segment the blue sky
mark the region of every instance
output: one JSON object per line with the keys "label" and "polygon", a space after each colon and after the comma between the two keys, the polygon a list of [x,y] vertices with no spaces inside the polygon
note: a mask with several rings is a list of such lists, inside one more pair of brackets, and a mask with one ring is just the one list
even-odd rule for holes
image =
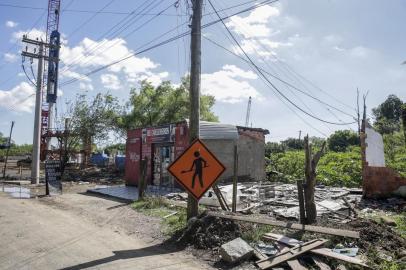
{"label": "blue sky", "polygon": [[[304,1],[282,0],[225,20],[226,24],[248,55],[262,68],[273,75],[269,80],[292,102],[310,114],[329,122],[347,123],[353,120],[357,86],[363,94],[369,91],[367,102],[369,110],[383,101],[390,94],[395,94],[406,102],[406,65],[400,65],[406,58],[405,1],[390,1],[312,0]],[[140,80],[147,79],[156,84],[169,79],[176,85],[189,68],[189,36],[149,51],[86,77],[79,75],[98,68],[139,50],[140,46],[156,38],[158,42],[188,30],[190,10],[185,0],[181,0],[175,7],[175,0],[151,1],[110,0],[94,1],[62,0],[62,11],[59,28],[63,38],[61,53],[60,83],[73,78],[80,78],[77,82],[61,87],[57,104],[58,114],[62,115],[66,110],[66,103],[81,92],[93,96],[100,92],[109,92],[119,98],[123,103],[128,99],[130,88],[137,87]],[[253,96],[251,116],[252,126],[270,129],[268,140],[276,141],[289,137],[297,137],[299,130],[312,136],[325,137],[338,129],[349,128],[356,129],[355,125],[333,125],[323,123],[310,117],[288,103],[260,78],[247,63],[211,43],[208,39],[214,41],[241,56],[242,52],[231,42],[223,25],[219,23],[203,30],[202,51],[202,92],[214,95],[217,101],[214,110],[222,122],[244,125],[248,96]],[[30,39],[44,35],[46,16],[42,8],[47,8],[47,1],[1,0],[0,8],[0,132],[7,134],[12,119],[15,123],[14,140],[18,143],[32,143],[34,90],[22,72],[20,51],[22,47],[21,36],[28,31]],[[243,0],[233,1],[211,0],[218,11],[244,2],[248,4],[221,12],[222,17],[254,5],[255,1]],[[203,24],[217,19],[209,4],[205,0]],[[126,18],[132,18],[131,24],[121,30],[114,26]],[[311,95],[340,110],[327,107],[302,93]],[[36,8],[28,9],[3,6],[9,4]],[[31,77],[30,62],[26,59],[25,64],[27,72]],[[143,15],[127,15],[138,8]],[[99,10],[105,6],[103,12],[98,14],[85,12]],[[166,37],[162,34],[173,29]]]}

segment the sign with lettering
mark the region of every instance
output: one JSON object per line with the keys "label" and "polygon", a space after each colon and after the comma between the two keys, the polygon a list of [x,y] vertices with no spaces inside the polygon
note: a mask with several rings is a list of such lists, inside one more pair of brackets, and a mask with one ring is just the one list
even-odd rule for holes
{"label": "sign with lettering", "polygon": [[62,189],[61,176],[62,176],[61,171],[61,164],[60,160],[46,160],[45,163],[45,170],[46,184],[48,187],[50,195],[60,194],[62,193]]}

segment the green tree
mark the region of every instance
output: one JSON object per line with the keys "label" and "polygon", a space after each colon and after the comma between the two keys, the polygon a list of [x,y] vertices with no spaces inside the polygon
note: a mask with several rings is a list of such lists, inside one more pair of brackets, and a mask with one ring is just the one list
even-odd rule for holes
{"label": "green tree", "polygon": [[65,163],[69,158],[68,154],[74,151],[81,149],[85,150],[85,158],[84,163],[87,163],[91,152],[93,143],[97,142],[101,142],[107,139],[110,132],[114,130],[120,110],[120,107],[116,98],[109,94],[103,94],[99,93],[91,100],[87,99],[86,95],[77,95],[75,101],[70,105],[66,117],[69,118],[69,124],[68,128],[70,133],[66,147]]}
{"label": "green tree", "polygon": [[283,144],[276,142],[267,142],[265,145],[265,155],[266,157],[270,157],[273,154],[277,153],[281,153],[285,152],[285,148]]}
{"label": "green tree", "polygon": [[387,99],[381,104],[377,108],[373,108],[372,111],[375,118],[374,127],[382,134],[391,134],[396,131],[400,130],[401,117],[402,111],[402,106],[403,102],[395,95],[389,95]]}
{"label": "green tree", "polygon": [[359,145],[360,141],[359,140],[358,134],[350,130],[338,130],[333,133],[328,139],[328,146],[329,150],[336,152],[342,152],[346,151],[349,146],[354,146]]}
{"label": "green tree", "polygon": [[402,106],[401,122],[402,122],[403,129],[403,133],[405,145],[406,148],[406,104],[405,102]]}
{"label": "green tree", "polygon": [[[159,86],[155,87],[150,83],[146,81],[141,82],[140,90],[132,89],[130,95],[130,100],[127,106],[131,108],[131,111],[120,118],[119,125],[124,130],[131,128],[159,125],[181,121],[189,117],[189,100],[188,83],[189,79],[186,76],[179,87],[175,87],[168,81],[163,82]],[[214,97],[209,95],[201,95],[200,108],[201,120],[218,122],[218,118],[211,110],[215,102]]]}
{"label": "green tree", "polygon": [[304,141],[300,139],[292,138],[288,138],[285,140],[280,142],[288,149],[295,150],[299,150],[304,149]]}

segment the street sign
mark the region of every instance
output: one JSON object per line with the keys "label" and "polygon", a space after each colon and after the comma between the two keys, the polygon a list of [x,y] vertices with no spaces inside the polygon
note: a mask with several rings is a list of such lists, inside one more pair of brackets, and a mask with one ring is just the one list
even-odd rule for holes
{"label": "street sign", "polygon": [[198,200],[202,197],[205,192],[214,184],[221,174],[225,171],[225,167],[203,143],[203,142],[197,139],[168,167],[168,170],[185,189]]}

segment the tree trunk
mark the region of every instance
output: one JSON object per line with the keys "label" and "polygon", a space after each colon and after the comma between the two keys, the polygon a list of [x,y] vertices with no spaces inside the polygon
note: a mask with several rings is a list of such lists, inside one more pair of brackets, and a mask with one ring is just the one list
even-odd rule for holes
{"label": "tree trunk", "polygon": [[306,223],[311,224],[316,221],[317,213],[314,197],[316,181],[316,168],[318,163],[320,159],[325,146],[325,141],[320,149],[313,157],[311,146],[309,142],[308,134],[304,139],[305,155],[305,172],[306,182],[304,186],[305,205],[306,215]]}

